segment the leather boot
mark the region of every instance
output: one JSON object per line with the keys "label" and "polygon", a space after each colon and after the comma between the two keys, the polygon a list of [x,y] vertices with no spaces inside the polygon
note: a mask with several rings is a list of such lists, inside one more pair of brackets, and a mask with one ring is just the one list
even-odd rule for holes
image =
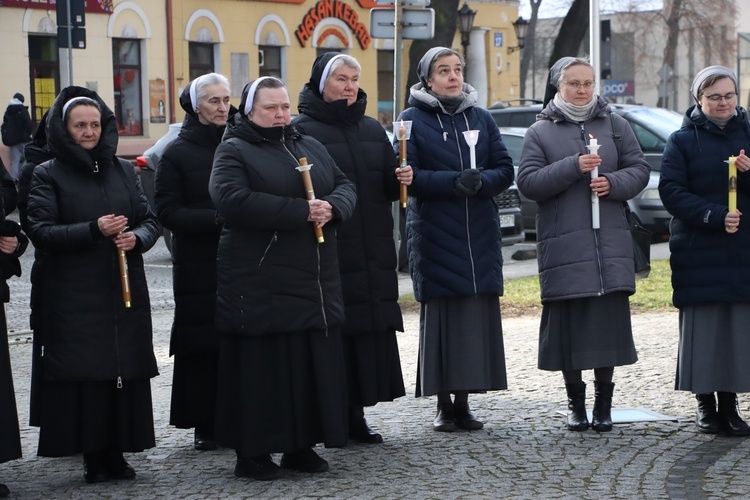
{"label": "leather boot", "polygon": [[457,426],[455,422],[453,406],[452,402],[448,403],[438,403],[438,411],[433,423],[433,430],[440,432],[453,432],[457,430]]}
{"label": "leather boot", "polygon": [[213,426],[196,426],[194,433],[194,449],[198,451],[211,451],[217,449],[217,445],[215,439],[214,440]]}
{"label": "leather boot", "polygon": [[566,384],[566,389],[568,400],[567,429],[573,431],[586,431],[589,427],[589,423],[585,406],[585,391],[586,385],[583,381],[578,383]]}
{"label": "leather boot", "polygon": [[124,458],[123,454],[118,450],[109,450],[105,452],[104,459],[104,463],[108,474],[111,479],[126,480],[134,479],[136,477],[136,473],[134,469]]}
{"label": "leather boot", "polygon": [[696,398],[698,402],[695,420],[699,432],[710,434],[717,434],[720,430],[720,426],[718,414],[716,408],[716,400],[714,394],[710,393],[711,394],[696,394]]}
{"label": "leather boot", "polygon": [[483,428],[483,422],[477,419],[475,415],[471,411],[467,401],[466,403],[454,403],[453,407],[454,415],[454,422],[456,426],[469,431],[475,430],[479,430]]}
{"label": "leather boot", "polygon": [[84,465],[84,478],[86,483],[91,484],[105,482],[109,480],[110,478],[107,472],[105,461],[105,453],[103,452],[83,453]]}
{"label": "leather boot", "polygon": [[613,425],[611,415],[612,397],[615,384],[595,381],[595,400],[592,415],[592,421],[591,428],[598,432],[608,432],[612,430]]}
{"label": "leather boot", "polygon": [[727,436],[750,436],[750,427],[740,416],[738,412],[737,393],[725,392],[718,392],[718,418],[720,426]]}
{"label": "leather boot", "polygon": [[349,438],[356,441],[367,444],[379,444],[383,442],[382,436],[374,430],[370,428],[364,416],[364,408],[361,406],[355,406],[349,408]]}

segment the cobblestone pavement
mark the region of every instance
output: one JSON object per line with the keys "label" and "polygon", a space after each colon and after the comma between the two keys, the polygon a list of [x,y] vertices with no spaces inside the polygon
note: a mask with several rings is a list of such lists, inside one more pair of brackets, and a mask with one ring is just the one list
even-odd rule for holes
{"label": "cobblestone pavement", "polygon": [[[257,482],[233,477],[234,451],[226,449],[199,453],[192,448],[192,432],[168,426],[172,358],[168,358],[168,339],[172,316],[170,269],[164,250],[156,250],[147,255],[154,324],[154,346],[161,374],[152,381],[157,448],[126,456],[137,471],[137,480],[88,485],[83,482],[81,456],[51,459],[36,456],[38,429],[27,426],[31,348],[28,329],[28,278],[12,279],[12,302],[8,306],[11,358],[22,429],[24,458],[0,465],[0,481],[9,485],[14,498],[380,498],[664,498],[705,499],[750,497],[750,440],[698,434],[693,425],[694,400],[689,394],[673,391],[678,321],[676,312],[643,314],[632,317],[639,363],[615,370],[615,408],[640,407],[675,417],[679,420],[618,424],[611,433],[571,432],[564,429],[564,418],[556,412],[564,408],[564,386],[560,375],[536,369],[538,317],[506,318],[503,323],[510,390],[471,396],[470,403],[486,428],[477,432],[436,433],[430,428],[435,411],[435,398],[413,398],[418,340],[418,314],[407,314],[399,343],[408,396],[365,410],[371,426],[383,434],[385,443],[373,446],[354,444],[342,449],[317,449],[332,467],[324,474],[287,473],[275,482]],[[750,398],[741,396],[740,407],[748,413]]]}

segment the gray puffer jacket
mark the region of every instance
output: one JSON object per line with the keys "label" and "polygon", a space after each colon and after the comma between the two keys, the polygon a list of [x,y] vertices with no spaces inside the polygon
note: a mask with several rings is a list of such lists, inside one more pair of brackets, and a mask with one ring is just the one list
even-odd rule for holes
{"label": "gray puffer jacket", "polygon": [[[539,208],[536,220],[539,274],[542,302],[596,296],[619,291],[636,292],[631,238],[625,214],[624,202],[638,194],[648,184],[649,168],[630,125],[621,117],[613,114],[616,132],[620,137],[619,145],[615,142],[609,105],[599,97],[596,113],[584,123],[572,122],[564,116],[551,101],[525,135],[517,182],[522,193],[538,203]],[[592,231],[590,175],[581,173],[577,157],[586,153],[590,135],[596,138],[601,146],[598,152],[602,159],[598,174],[610,180],[611,193],[599,200],[600,230]]]}

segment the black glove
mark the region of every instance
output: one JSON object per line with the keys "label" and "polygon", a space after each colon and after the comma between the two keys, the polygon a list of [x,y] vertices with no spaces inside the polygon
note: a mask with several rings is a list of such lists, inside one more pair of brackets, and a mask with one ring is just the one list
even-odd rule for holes
{"label": "black glove", "polygon": [[482,186],[481,173],[479,169],[466,169],[461,172],[457,178],[455,184],[455,189],[454,191],[458,196],[467,197],[475,195],[480,190]]}

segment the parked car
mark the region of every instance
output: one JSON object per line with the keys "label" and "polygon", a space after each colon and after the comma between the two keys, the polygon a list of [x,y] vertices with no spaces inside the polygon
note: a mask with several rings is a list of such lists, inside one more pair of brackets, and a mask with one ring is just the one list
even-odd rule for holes
{"label": "parked car", "polygon": [[[651,168],[650,179],[645,189],[629,202],[630,209],[639,216],[645,226],[656,235],[665,235],[668,231],[668,223],[671,217],[662,204],[658,191],[658,185],[663,153],[667,139],[672,132],[680,128],[683,116],[671,110],[636,105],[610,104],[612,109],[627,120],[634,132],[646,159]],[[542,109],[541,103],[527,106],[515,106],[497,107],[489,110],[500,127],[501,134],[517,169],[520,160],[523,138],[527,128],[536,120],[536,116]],[[524,231],[535,233],[536,204],[521,194]],[[512,127],[505,125],[512,122],[520,122],[518,126]]]}
{"label": "parked car", "polygon": [[[141,155],[136,158],[136,165],[140,172],[142,184],[146,195],[153,210],[155,211],[154,194],[154,188],[155,176],[159,161],[166,146],[175,139],[177,138],[182,125],[181,121],[180,123],[173,123],[169,125],[167,133],[158,140],[154,145],[149,148]],[[165,228],[163,228],[163,234],[166,246],[171,252],[171,233]]]}

